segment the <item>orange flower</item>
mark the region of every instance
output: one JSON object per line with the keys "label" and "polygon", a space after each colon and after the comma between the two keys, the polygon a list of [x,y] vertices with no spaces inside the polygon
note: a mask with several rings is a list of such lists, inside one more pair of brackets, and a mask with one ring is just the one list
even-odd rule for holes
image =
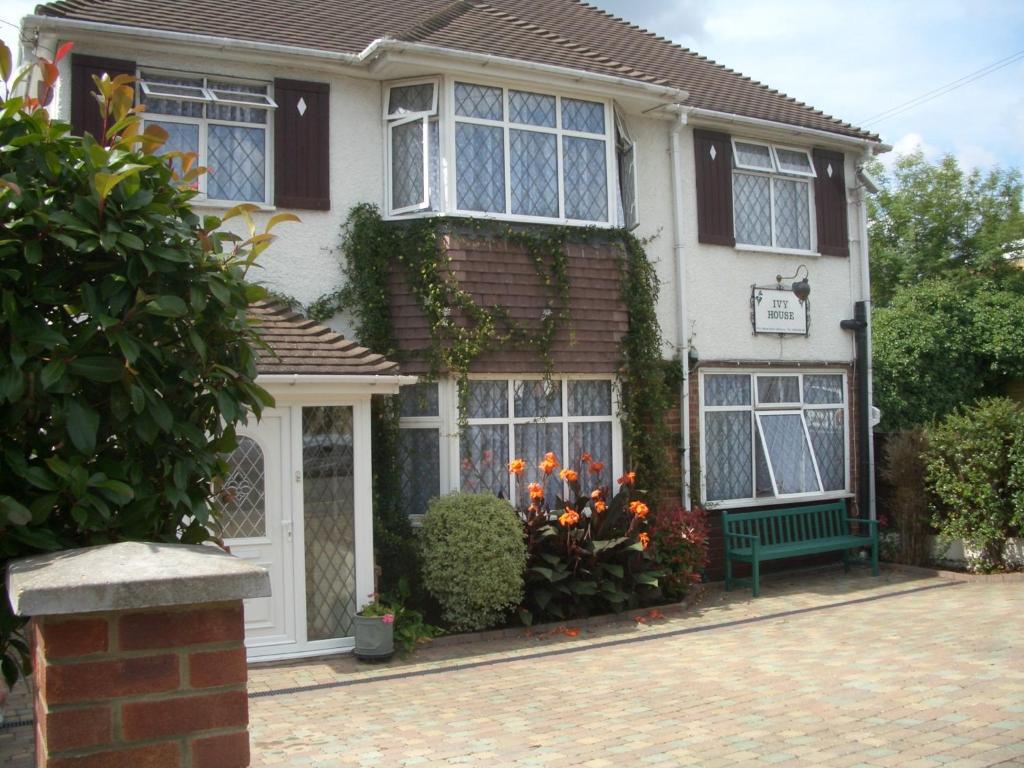
{"label": "orange flower", "polygon": [[544,490],[540,483],[533,482],[529,484],[528,488],[531,501],[537,501],[544,498]]}
{"label": "orange flower", "polygon": [[598,474],[602,472],[604,468],[604,463],[600,462],[592,462],[590,465],[590,472],[594,474]]}
{"label": "orange flower", "polygon": [[599,488],[591,491],[591,498],[595,500],[600,500],[603,496],[603,489]]}
{"label": "orange flower", "polygon": [[591,454],[585,451],[580,458],[581,463],[589,463],[593,461]]}
{"label": "orange flower", "polygon": [[638,501],[634,501],[629,504],[629,511],[639,519],[645,519],[649,512],[648,506],[642,502]]}
{"label": "orange flower", "polygon": [[634,485],[636,478],[636,473],[633,471],[629,471],[617,480],[620,485],[627,485],[631,486]]}
{"label": "orange flower", "polygon": [[576,525],[579,521],[580,517],[578,513],[574,510],[572,508],[566,507],[565,511],[558,519],[559,523],[564,527],[571,527]]}
{"label": "orange flower", "polygon": [[606,503],[602,500],[596,500],[594,503],[594,508],[597,513],[601,513],[605,511],[607,507]]}
{"label": "orange flower", "polygon": [[524,460],[520,458],[516,458],[509,462],[508,467],[510,474],[518,476],[522,474],[525,469],[526,465]]}
{"label": "orange flower", "polygon": [[569,468],[564,468],[560,473],[561,479],[565,480],[571,483],[578,481],[578,476],[577,472]]}
{"label": "orange flower", "polygon": [[544,473],[546,475],[550,475],[559,465],[559,461],[553,452],[547,452],[538,466]]}
{"label": "orange flower", "polygon": [[650,538],[649,534],[645,532],[641,532],[638,537],[639,540],[644,550],[648,548],[650,542]]}

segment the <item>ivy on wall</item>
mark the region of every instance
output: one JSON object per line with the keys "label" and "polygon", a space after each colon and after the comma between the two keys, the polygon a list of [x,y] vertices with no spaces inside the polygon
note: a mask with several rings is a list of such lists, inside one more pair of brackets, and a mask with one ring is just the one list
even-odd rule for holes
{"label": "ivy on wall", "polygon": [[[341,310],[351,314],[358,342],[400,363],[418,355],[428,363],[431,379],[449,373],[459,382],[460,422],[464,422],[468,374],[476,358],[496,348],[527,350],[535,353],[549,375],[553,369],[552,353],[558,328],[568,326],[572,338],[567,243],[613,244],[618,246],[621,294],[629,316],[628,331],[622,340],[622,362],[619,372],[621,412],[626,462],[637,470],[641,483],[655,499],[665,483],[669,468],[666,449],[671,438],[664,419],[682,376],[678,361],[663,361],[661,332],[657,319],[658,277],[645,252],[645,243],[626,230],[511,224],[441,217],[398,222],[384,222],[375,205],[363,204],[353,207],[343,227],[342,259],[346,285],[317,299],[307,310],[311,318],[325,321]],[[540,330],[520,326],[502,306],[481,306],[457,282],[443,239],[449,235],[478,239],[501,240],[523,247],[530,255],[548,302]],[[373,456],[379,525],[375,535],[385,562],[403,562],[408,523],[399,507],[396,485],[398,421],[397,398],[375,398]],[[399,350],[390,317],[394,267],[429,323],[431,342],[427,350]]]}

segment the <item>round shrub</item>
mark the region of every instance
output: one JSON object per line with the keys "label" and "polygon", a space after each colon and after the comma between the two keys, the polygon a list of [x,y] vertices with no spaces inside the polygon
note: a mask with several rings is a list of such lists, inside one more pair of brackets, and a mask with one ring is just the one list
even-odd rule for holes
{"label": "round shrub", "polygon": [[432,500],[424,518],[422,533],[423,573],[425,586],[441,605],[444,619],[456,631],[472,631],[486,629],[499,623],[510,609],[518,605],[522,598],[526,552],[522,524],[514,509],[505,501],[490,495],[458,493]]}
{"label": "round shrub", "polygon": [[1002,567],[1006,540],[1021,530],[1024,520],[1024,472],[1019,465],[1024,458],[1024,407],[1005,398],[990,398],[951,414],[940,423],[928,430],[928,446],[925,457],[928,486],[939,501],[933,520],[943,537],[962,539],[982,550],[982,567]]}

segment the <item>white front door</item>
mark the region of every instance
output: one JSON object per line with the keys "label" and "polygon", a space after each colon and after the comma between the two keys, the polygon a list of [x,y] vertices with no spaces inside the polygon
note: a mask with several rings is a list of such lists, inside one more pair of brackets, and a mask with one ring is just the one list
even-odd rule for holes
{"label": "white front door", "polygon": [[297,641],[294,602],[294,534],[293,507],[288,473],[291,454],[291,410],[285,408],[265,410],[259,423],[253,421],[239,430],[238,447],[229,457],[230,472],[221,495],[223,510],[223,536],[233,555],[270,571],[272,596],[245,600],[246,644],[252,657],[270,651],[280,653]]}

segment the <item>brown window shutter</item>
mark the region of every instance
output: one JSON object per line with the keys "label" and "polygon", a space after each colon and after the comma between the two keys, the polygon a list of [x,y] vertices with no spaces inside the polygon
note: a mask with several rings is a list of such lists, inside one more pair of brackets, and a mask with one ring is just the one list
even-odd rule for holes
{"label": "brown window shutter", "polygon": [[94,95],[96,91],[93,75],[102,76],[105,72],[112,78],[122,74],[135,75],[136,67],[135,62],[77,54],[71,54],[71,116],[72,133],[79,136],[89,133],[102,142],[103,138],[103,122],[99,105]]}
{"label": "brown window shutter", "polygon": [[329,147],[329,84],[276,79],[274,97],[278,105],[275,115],[275,157],[274,161],[275,205],[280,207],[319,210],[330,210]]}
{"label": "brown window shutter", "polygon": [[701,243],[735,246],[732,200],[732,155],[730,137],[725,134],[700,130],[694,130],[694,137],[698,223],[698,238]]}
{"label": "brown window shutter", "polygon": [[849,257],[849,240],[845,178],[844,153],[821,149],[813,149],[813,158],[817,175],[815,182],[815,197],[818,250],[822,255]]}

